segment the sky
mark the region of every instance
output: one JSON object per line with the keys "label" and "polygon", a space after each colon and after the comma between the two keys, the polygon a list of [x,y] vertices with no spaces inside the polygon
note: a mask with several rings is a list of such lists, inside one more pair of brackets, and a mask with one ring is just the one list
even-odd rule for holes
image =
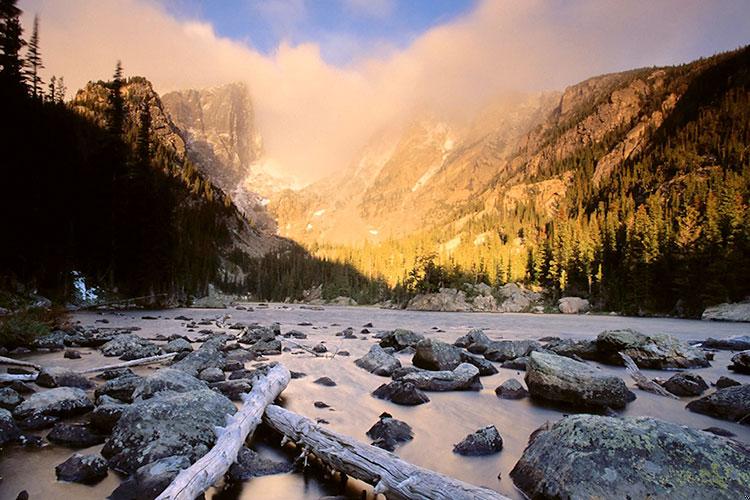
{"label": "sky", "polygon": [[562,90],[566,86],[598,74],[644,66],[678,64],[750,43],[750,4],[745,0],[236,0],[20,0],[27,29],[35,12],[40,16],[40,40],[46,75],[63,75],[71,93],[89,80],[110,79],[116,60],[122,60],[126,75],[145,75],[160,93],[187,88],[204,88],[236,81],[248,83],[269,164],[308,183],[345,167],[373,134],[393,123],[425,111],[443,118],[465,117],[482,109],[491,99],[511,91]]}

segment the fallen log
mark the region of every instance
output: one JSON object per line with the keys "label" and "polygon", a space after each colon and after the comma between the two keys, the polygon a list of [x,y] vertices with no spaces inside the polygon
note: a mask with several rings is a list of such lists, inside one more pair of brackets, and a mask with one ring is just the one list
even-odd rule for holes
{"label": "fallen log", "polygon": [[315,356],[316,357],[326,357],[324,354],[318,353],[313,350],[313,349],[308,347],[304,345],[288,339],[284,339],[284,341],[294,346],[302,349]]}
{"label": "fallen log", "polygon": [[40,365],[31,362],[20,360],[18,360],[6,357],[0,356],[0,364],[20,366],[33,368],[37,370],[41,369]]}
{"label": "fallen log", "polygon": [[109,370],[128,367],[145,365],[167,360],[168,360],[174,357],[179,353],[170,353],[143,358],[124,362],[110,365],[87,369],[77,372],[81,374],[94,373]]}
{"label": "fallen log", "polygon": [[258,425],[267,406],[275,400],[288,384],[291,378],[290,373],[283,365],[277,364],[270,369],[267,374],[254,381],[252,390],[241,397],[245,406],[232,416],[227,418],[226,427],[216,429],[217,441],[211,450],[190,467],[180,472],[170,485],[158,496],[156,500],[194,500],[219,480],[236,460],[239,450]]}
{"label": "fallen log", "polygon": [[632,358],[628,355],[621,352],[619,353],[625,364],[626,370],[627,372],[636,384],[636,386],[645,391],[653,393],[664,397],[668,397],[674,399],[680,399],[655,382],[646,377],[640,370]]}
{"label": "fallen log", "polygon": [[464,499],[509,500],[493,490],[475,486],[401,460],[397,456],[382,449],[362,443],[348,436],[334,432],[319,425],[309,419],[275,405],[269,405],[265,411],[264,422],[270,427],[280,433],[287,439],[295,442],[304,449],[303,453],[312,453],[330,467],[340,472],[374,485],[375,494],[384,493],[388,499],[418,499],[429,500],[434,499],[447,500]]}
{"label": "fallen log", "polygon": [[37,377],[37,374],[9,374],[0,374],[0,383],[8,382],[21,381],[35,381]]}

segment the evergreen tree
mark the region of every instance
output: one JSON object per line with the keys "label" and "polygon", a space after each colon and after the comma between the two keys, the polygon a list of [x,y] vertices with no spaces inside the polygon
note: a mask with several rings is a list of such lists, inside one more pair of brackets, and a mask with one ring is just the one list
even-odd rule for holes
{"label": "evergreen tree", "polygon": [[39,39],[39,23],[38,16],[34,16],[32,33],[27,46],[26,64],[28,68],[28,74],[32,95],[36,99],[42,99],[42,92],[43,82],[39,73],[44,67],[42,63]]}
{"label": "evergreen tree", "polygon": [[54,102],[60,104],[64,103],[67,90],[64,81],[64,77],[61,75],[57,82],[54,94]]}
{"label": "evergreen tree", "polygon": [[0,0],[0,91],[9,94],[25,93],[27,89],[23,71],[23,62],[20,57],[20,51],[26,42],[22,39],[22,28],[19,20],[21,11],[16,5],[18,0]]}

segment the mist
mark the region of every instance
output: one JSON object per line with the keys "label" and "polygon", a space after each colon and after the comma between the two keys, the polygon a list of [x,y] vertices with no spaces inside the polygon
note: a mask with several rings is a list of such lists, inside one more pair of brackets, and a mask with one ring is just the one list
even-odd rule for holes
{"label": "mist", "polygon": [[645,66],[674,64],[744,45],[750,37],[750,18],[745,1],[664,0],[619,2],[614,0],[548,1],[483,0],[465,15],[420,34],[404,49],[381,44],[362,47],[351,62],[340,67],[325,61],[316,42],[293,45],[284,41],[268,56],[245,42],[218,36],[211,25],[199,19],[178,18],[168,13],[160,2],[145,0],[65,0],[22,0],[24,29],[29,30],[34,13],[40,15],[40,33],[45,79],[54,74],[65,78],[70,94],[90,80],[110,79],[116,60],[122,60],[126,74],[147,76],[159,93],[188,88],[202,88],[243,80],[250,88],[267,155],[285,173],[308,183],[345,167],[374,132],[423,110],[447,118],[472,116],[492,98],[505,92],[555,90],[597,74]]}

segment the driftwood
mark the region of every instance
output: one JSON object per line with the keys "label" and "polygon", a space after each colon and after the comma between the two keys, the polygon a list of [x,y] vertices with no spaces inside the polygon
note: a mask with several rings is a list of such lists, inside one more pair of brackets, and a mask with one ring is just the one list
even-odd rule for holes
{"label": "driftwood", "polygon": [[13,359],[11,358],[0,356],[0,364],[11,365],[34,368],[34,369],[39,370],[41,369],[41,366],[37,364],[31,362]]}
{"label": "driftwood", "polygon": [[169,293],[161,293],[157,294],[130,298],[106,302],[102,302],[94,304],[89,304],[78,307],[76,310],[85,310],[112,305],[126,303],[139,300],[160,297],[169,295]]}
{"label": "driftwood", "polygon": [[637,366],[632,358],[629,355],[619,352],[625,364],[626,370],[636,384],[636,386],[645,391],[653,393],[664,397],[668,397],[674,399],[680,399],[655,382],[646,377]]}
{"label": "driftwood", "polygon": [[275,405],[271,405],[266,408],[264,419],[266,424],[303,448],[303,454],[312,453],[327,465],[340,472],[374,485],[375,494],[384,493],[388,499],[418,499],[427,500],[432,499],[449,500],[462,499],[509,500],[493,490],[475,486],[441,474],[413,465],[382,449],[362,443],[348,436],[337,433],[318,425],[309,419]]}
{"label": "driftwood", "polygon": [[193,500],[218,481],[236,460],[238,453],[248,436],[252,434],[260,422],[266,407],[275,400],[288,384],[291,378],[290,373],[283,365],[277,364],[270,369],[267,375],[256,380],[251,391],[242,396],[244,407],[228,419],[225,427],[216,429],[218,439],[212,449],[190,467],[180,472],[170,485],[160,494],[157,500]]}
{"label": "driftwood", "polygon": [[35,381],[37,377],[37,374],[10,374],[4,373],[0,375],[0,383],[8,382],[21,381]]}
{"label": "driftwood", "polygon": [[174,357],[179,353],[170,353],[143,358],[110,365],[87,369],[77,372],[81,374],[101,372],[107,370],[136,366],[145,365],[167,360],[168,360]]}
{"label": "driftwood", "polygon": [[284,341],[296,347],[300,348],[317,357],[326,357],[324,354],[315,352],[313,349],[301,344],[294,341],[288,339],[284,339]]}

